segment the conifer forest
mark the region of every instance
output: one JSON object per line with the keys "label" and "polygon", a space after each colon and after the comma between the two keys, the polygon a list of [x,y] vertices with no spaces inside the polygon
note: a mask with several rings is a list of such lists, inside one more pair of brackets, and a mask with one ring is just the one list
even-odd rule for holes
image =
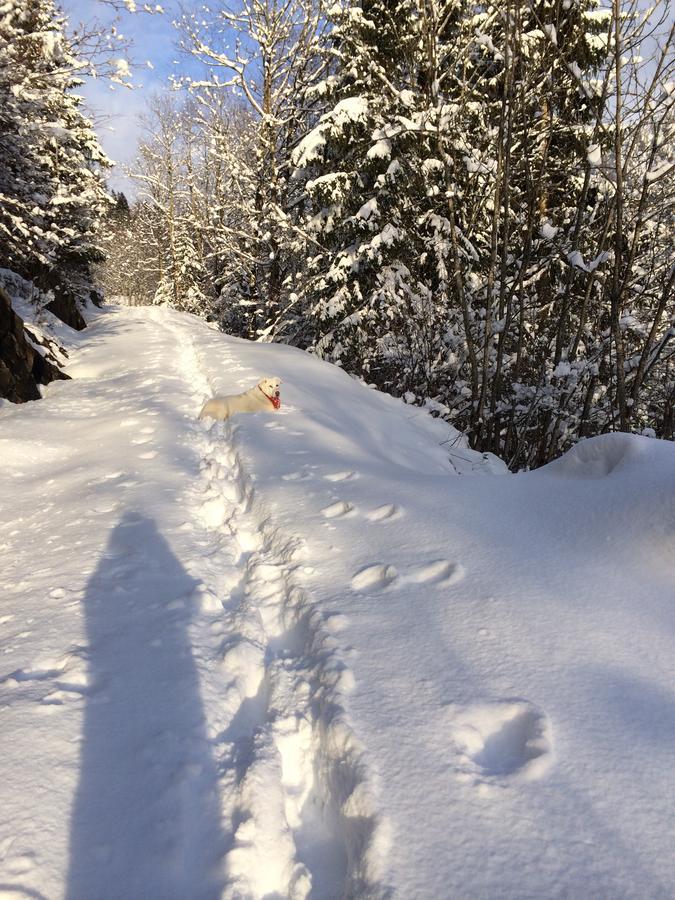
{"label": "conifer forest", "polygon": [[[53,0],[4,0],[0,4],[0,264],[5,284],[12,282],[37,302],[77,312],[78,306],[123,297],[132,305],[163,304],[204,317],[228,333],[255,341],[288,343],[332,362],[366,383],[432,411],[465,433],[474,449],[500,455],[512,469],[535,468],[560,455],[582,437],[622,430],[672,439],[675,427],[674,252],[675,86],[672,9],[664,1],[648,6],[636,0],[346,0],[326,5],[316,0],[241,0],[193,10],[188,4],[175,19],[176,50],[193,63],[179,83],[152,98],[144,117],[144,136],[130,174],[137,188],[130,198],[105,186],[109,164],[77,90],[95,64],[100,77],[123,78],[125,64],[108,58],[103,35],[73,30]],[[120,11],[135,11],[133,0],[119,1]]]}

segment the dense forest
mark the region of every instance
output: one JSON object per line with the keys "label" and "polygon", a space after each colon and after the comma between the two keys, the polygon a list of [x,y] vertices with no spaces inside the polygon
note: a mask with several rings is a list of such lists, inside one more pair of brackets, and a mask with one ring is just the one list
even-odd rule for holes
{"label": "dense forest", "polygon": [[244,0],[234,8],[220,3],[177,20],[177,41],[206,74],[154,99],[145,118],[145,136],[132,172],[139,189],[134,200],[105,191],[106,159],[76,97],[82,60],[52,0],[24,0],[0,5],[0,265],[41,303],[68,306],[122,296],[131,304],[166,304],[213,320],[226,331],[249,339],[290,343],[333,362],[368,383],[449,419],[480,451],[493,451],[515,468],[541,466],[584,436],[628,430],[672,440],[675,426],[673,179],[675,152],[673,26],[667,3],[645,9],[637,0],[499,0],[366,0],[324,6],[312,0]]}

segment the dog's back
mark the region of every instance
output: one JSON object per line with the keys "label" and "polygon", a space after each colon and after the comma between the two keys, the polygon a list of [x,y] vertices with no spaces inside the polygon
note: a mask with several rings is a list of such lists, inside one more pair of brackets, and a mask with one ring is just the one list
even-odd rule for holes
{"label": "dog's back", "polygon": [[224,421],[228,419],[231,414],[230,406],[228,401],[232,398],[222,397],[213,397],[205,402],[199,414],[198,418],[201,420],[207,417]]}

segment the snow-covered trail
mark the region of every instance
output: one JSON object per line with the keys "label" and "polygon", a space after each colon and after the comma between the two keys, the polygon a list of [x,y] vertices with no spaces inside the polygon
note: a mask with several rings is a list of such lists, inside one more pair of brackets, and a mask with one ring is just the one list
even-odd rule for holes
{"label": "snow-covered trail", "polygon": [[[312,898],[671,897],[675,892],[675,861],[670,850],[675,751],[675,447],[621,434],[583,443],[555,465],[524,476],[498,475],[499,465],[468,450],[453,431],[426,414],[361,386],[335,368],[289,348],[230,339],[192,317],[161,309],[118,309],[99,315],[84,334],[70,337],[72,382],[50,385],[46,401],[0,409],[0,753],[6,775],[0,788],[0,896],[59,898]],[[245,389],[263,375],[281,376],[283,405],[278,414],[237,417],[225,426],[199,424],[194,417],[206,395]]]}
{"label": "snow-covered trail", "polygon": [[[372,893],[376,888],[364,866],[377,825],[366,814],[359,823],[345,823],[343,805],[357,786],[363,788],[366,782],[359,745],[342,715],[340,686],[344,668],[336,644],[298,578],[302,540],[294,529],[281,530],[256,494],[253,475],[246,470],[237,448],[237,424],[203,426],[194,422],[194,411],[215,391],[193,337],[179,320],[164,317],[180,348],[179,368],[192,390],[186,410],[191,438],[198,451],[202,479],[195,496],[196,517],[213,537],[208,552],[193,564],[194,573],[201,575],[201,609],[215,615],[220,642],[216,657],[224,676],[213,687],[213,717],[221,725],[217,738],[226,746],[220,788],[223,808],[233,842],[224,860],[228,896],[298,896],[332,897]],[[243,368],[224,347],[220,359],[230,377]],[[209,682],[208,663],[203,674],[203,683]],[[234,568],[223,583],[222,572]]]}
{"label": "snow-covered trail", "polygon": [[[21,509],[2,509],[8,523],[3,589],[13,598],[1,624],[12,631],[0,672],[4,733],[13,736],[4,758],[30,759],[31,780],[48,785],[52,758],[65,769],[55,781],[61,797],[28,802],[24,791],[12,792],[0,842],[6,890],[43,890],[51,897],[62,882],[64,895],[73,898],[250,896],[327,897],[370,892],[369,875],[362,869],[376,828],[366,815],[345,828],[341,802],[366,781],[359,746],[344,719],[339,688],[343,670],[335,642],[297,580],[299,539],[294,531],[284,534],[261,506],[236,448],[236,425],[209,430],[195,421],[195,412],[212,388],[190,331],[177,317],[146,311],[99,318],[76,353],[71,372],[78,379],[42,405],[9,411],[21,415],[21,430],[2,430],[2,454],[13,462]],[[224,352],[219,360],[231,374],[241,367]],[[40,836],[45,830],[59,837],[48,845]],[[31,614],[26,630],[19,619],[29,607]],[[35,736],[42,733],[42,748],[34,750]]]}

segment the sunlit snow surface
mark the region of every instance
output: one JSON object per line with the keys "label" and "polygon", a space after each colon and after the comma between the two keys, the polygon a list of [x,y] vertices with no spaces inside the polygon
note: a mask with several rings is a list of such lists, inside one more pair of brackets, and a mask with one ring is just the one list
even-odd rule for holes
{"label": "sunlit snow surface", "polygon": [[[610,435],[584,442],[556,463],[531,474],[508,475],[494,458],[483,459],[446,426],[421,411],[358,384],[338,369],[290,348],[229,339],[193,317],[158,309],[109,309],[80,335],[68,334],[71,381],[50,385],[44,401],[0,409],[0,896],[97,900],[306,897],[493,898],[663,898],[675,896],[675,854],[672,849],[675,772],[675,447],[647,438]],[[195,421],[206,396],[245,390],[266,374],[283,378],[281,412],[237,417],[224,427]]]}

